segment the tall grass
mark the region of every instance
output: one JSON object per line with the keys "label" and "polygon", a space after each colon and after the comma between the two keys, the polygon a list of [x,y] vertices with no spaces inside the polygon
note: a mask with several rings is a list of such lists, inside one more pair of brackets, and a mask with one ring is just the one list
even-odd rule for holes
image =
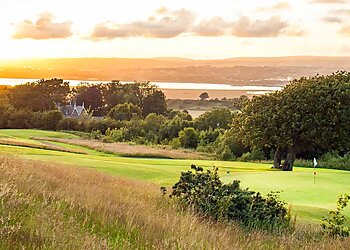
{"label": "tall grass", "polygon": [[112,143],[106,143],[99,141],[95,140],[81,139],[71,139],[49,138],[32,138],[40,141],[46,141],[59,142],[73,145],[80,146],[105,153],[117,154],[121,156],[128,157],[153,158],[176,159],[196,159],[211,160],[214,158],[208,154],[196,152],[192,150],[186,149],[177,150],[167,147],[139,145],[127,143],[118,142]]}
{"label": "tall grass", "polygon": [[33,248],[56,249],[294,249],[298,248],[319,249],[350,249],[350,243],[348,239],[329,238],[322,235],[314,228],[299,228],[293,233],[274,235],[258,231],[244,231],[235,225],[216,223],[194,215],[191,211],[181,210],[178,206],[160,195],[158,187],[153,185],[105,175],[92,170],[51,164],[47,164],[14,158],[0,158],[0,248],[7,249]]}

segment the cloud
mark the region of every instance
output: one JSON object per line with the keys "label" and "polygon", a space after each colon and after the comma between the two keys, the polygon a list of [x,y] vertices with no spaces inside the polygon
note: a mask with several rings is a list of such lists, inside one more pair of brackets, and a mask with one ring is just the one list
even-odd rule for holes
{"label": "cloud", "polygon": [[336,16],[340,16],[338,15],[345,16],[350,16],[350,9],[335,9],[337,10],[333,10],[329,11],[329,15]]}
{"label": "cloud", "polygon": [[312,3],[316,3],[327,4],[344,4],[348,1],[346,0],[316,0],[312,1]]}
{"label": "cloud", "polygon": [[195,35],[204,36],[221,36],[225,34],[226,29],[230,27],[231,23],[225,21],[220,17],[215,17],[209,20],[204,20],[202,21],[196,26],[192,30]]}
{"label": "cloud", "polygon": [[195,14],[191,12],[184,9],[170,11],[165,8],[160,8],[155,14],[155,16],[151,16],[146,20],[142,21],[138,21],[127,24],[115,24],[111,22],[100,23],[96,25],[91,36],[94,39],[112,39],[120,37],[132,37],[139,36],[157,38],[170,38],[175,37],[183,33],[190,31],[193,26],[195,19]]}
{"label": "cloud", "polygon": [[320,19],[324,22],[331,23],[342,23],[343,21],[343,19],[338,17],[330,16],[326,16]]}
{"label": "cloud", "polygon": [[288,10],[292,9],[291,5],[287,2],[280,2],[278,3],[277,3],[271,6],[265,7],[267,6],[264,6],[257,8],[257,11],[260,12],[268,12],[273,11]]}
{"label": "cloud", "polygon": [[269,19],[265,20],[257,20],[253,21],[248,17],[244,16],[240,18],[240,19],[233,23],[232,31],[232,35],[239,37],[276,37],[283,33],[283,30],[288,27],[288,23],[286,21],[282,21],[279,17],[274,16]]}
{"label": "cloud", "polygon": [[346,36],[350,36],[350,25],[346,25],[342,27],[338,32],[338,33]]}
{"label": "cloud", "polygon": [[283,29],[281,33],[285,34],[283,35],[298,37],[303,36],[305,35],[305,31],[299,27],[294,25],[292,25],[288,27],[284,29]]}
{"label": "cloud", "polygon": [[98,24],[95,26],[90,38],[94,40],[99,40],[119,38],[136,37],[161,38],[172,38],[184,34],[199,36],[209,36],[214,37],[228,35],[240,37],[276,37],[282,34],[290,36],[299,36],[303,35],[302,30],[295,27],[289,27],[288,22],[284,21],[279,17],[275,16],[265,20],[252,20],[248,17],[244,16],[235,21],[226,21],[220,17],[215,17],[206,20],[202,20],[196,24],[196,16],[193,12],[183,9],[172,11],[162,7],[146,20],[133,22],[124,24],[117,24],[110,21]]}
{"label": "cloud", "polygon": [[38,40],[58,38],[66,38],[72,36],[71,27],[71,23],[69,22],[57,23],[53,22],[54,18],[51,14],[41,14],[35,23],[29,20],[25,20],[17,24],[16,25],[15,32],[12,37],[16,39],[21,39],[28,38]]}

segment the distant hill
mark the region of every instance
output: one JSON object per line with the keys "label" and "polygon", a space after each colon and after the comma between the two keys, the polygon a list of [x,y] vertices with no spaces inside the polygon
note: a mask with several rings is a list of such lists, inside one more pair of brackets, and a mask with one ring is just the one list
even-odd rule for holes
{"label": "distant hill", "polygon": [[304,56],[296,56],[294,57],[248,58],[234,58],[215,60],[198,60],[182,58],[75,58],[49,59],[40,59],[5,61],[0,62],[0,77],[5,78],[43,78],[58,77],[66,79],[79,80],[131,80],[181,82],[192,82],[225,83],[240,85],[284,85],[289,79],[318,74],[327,74],[339,70],[350,70],[350,57],[326,57]]}

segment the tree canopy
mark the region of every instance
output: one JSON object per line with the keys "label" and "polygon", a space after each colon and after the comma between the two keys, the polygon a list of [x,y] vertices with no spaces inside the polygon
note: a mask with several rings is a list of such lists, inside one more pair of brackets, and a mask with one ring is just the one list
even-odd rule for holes
{"label": "tree canopy", "polygon": [[[315,154],[335,150],[347,152],[350,148],[350,144],[348,137],[350,134],[350,73],[346,72],[338,72],[328,76],[318,76],[307,78],[302,78],[294,81],[285,87],[282,91],[262,96],[255,97],[245,105],[235,121],[234,126],[237,135],[246,145],[258,147],[269,147],[276,150],[275,160],[281,157],[281,154],[287,153],[286,160],[283,166],[283,170],[292,170],[295,156],[306,151],[311,151]],[[278,168],[281,161],[278,161],[274,163]]]}
{"label": "tree canopy", "polygon": [[9,90],[8,96],[9,102],[14,108],[19,109],[28,109],[34,111],[45,111],[52,110],[56,108],[55,103],[60,102],[64,103],[67,99],[68,95],[70,91],[69,83],[59,79],[54,78],[50,80],[46,80],[42,79],[36,82],[28,83],[22,85],[18,85]]}

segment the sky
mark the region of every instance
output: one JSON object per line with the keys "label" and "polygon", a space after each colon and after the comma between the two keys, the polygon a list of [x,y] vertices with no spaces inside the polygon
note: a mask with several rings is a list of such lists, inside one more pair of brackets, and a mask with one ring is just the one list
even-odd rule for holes
{"label": "sky", "polygon": [[80,0],[0,0],[0,60],[30,58],[108,57],[138,58],[159,57],[180,57],[200,59],[215,59],[237,57],[264,57],[309,55],[332,56],[350,56],[350,0],[218,0],[214,1],[194,0],[100,0],[96,1]]}

